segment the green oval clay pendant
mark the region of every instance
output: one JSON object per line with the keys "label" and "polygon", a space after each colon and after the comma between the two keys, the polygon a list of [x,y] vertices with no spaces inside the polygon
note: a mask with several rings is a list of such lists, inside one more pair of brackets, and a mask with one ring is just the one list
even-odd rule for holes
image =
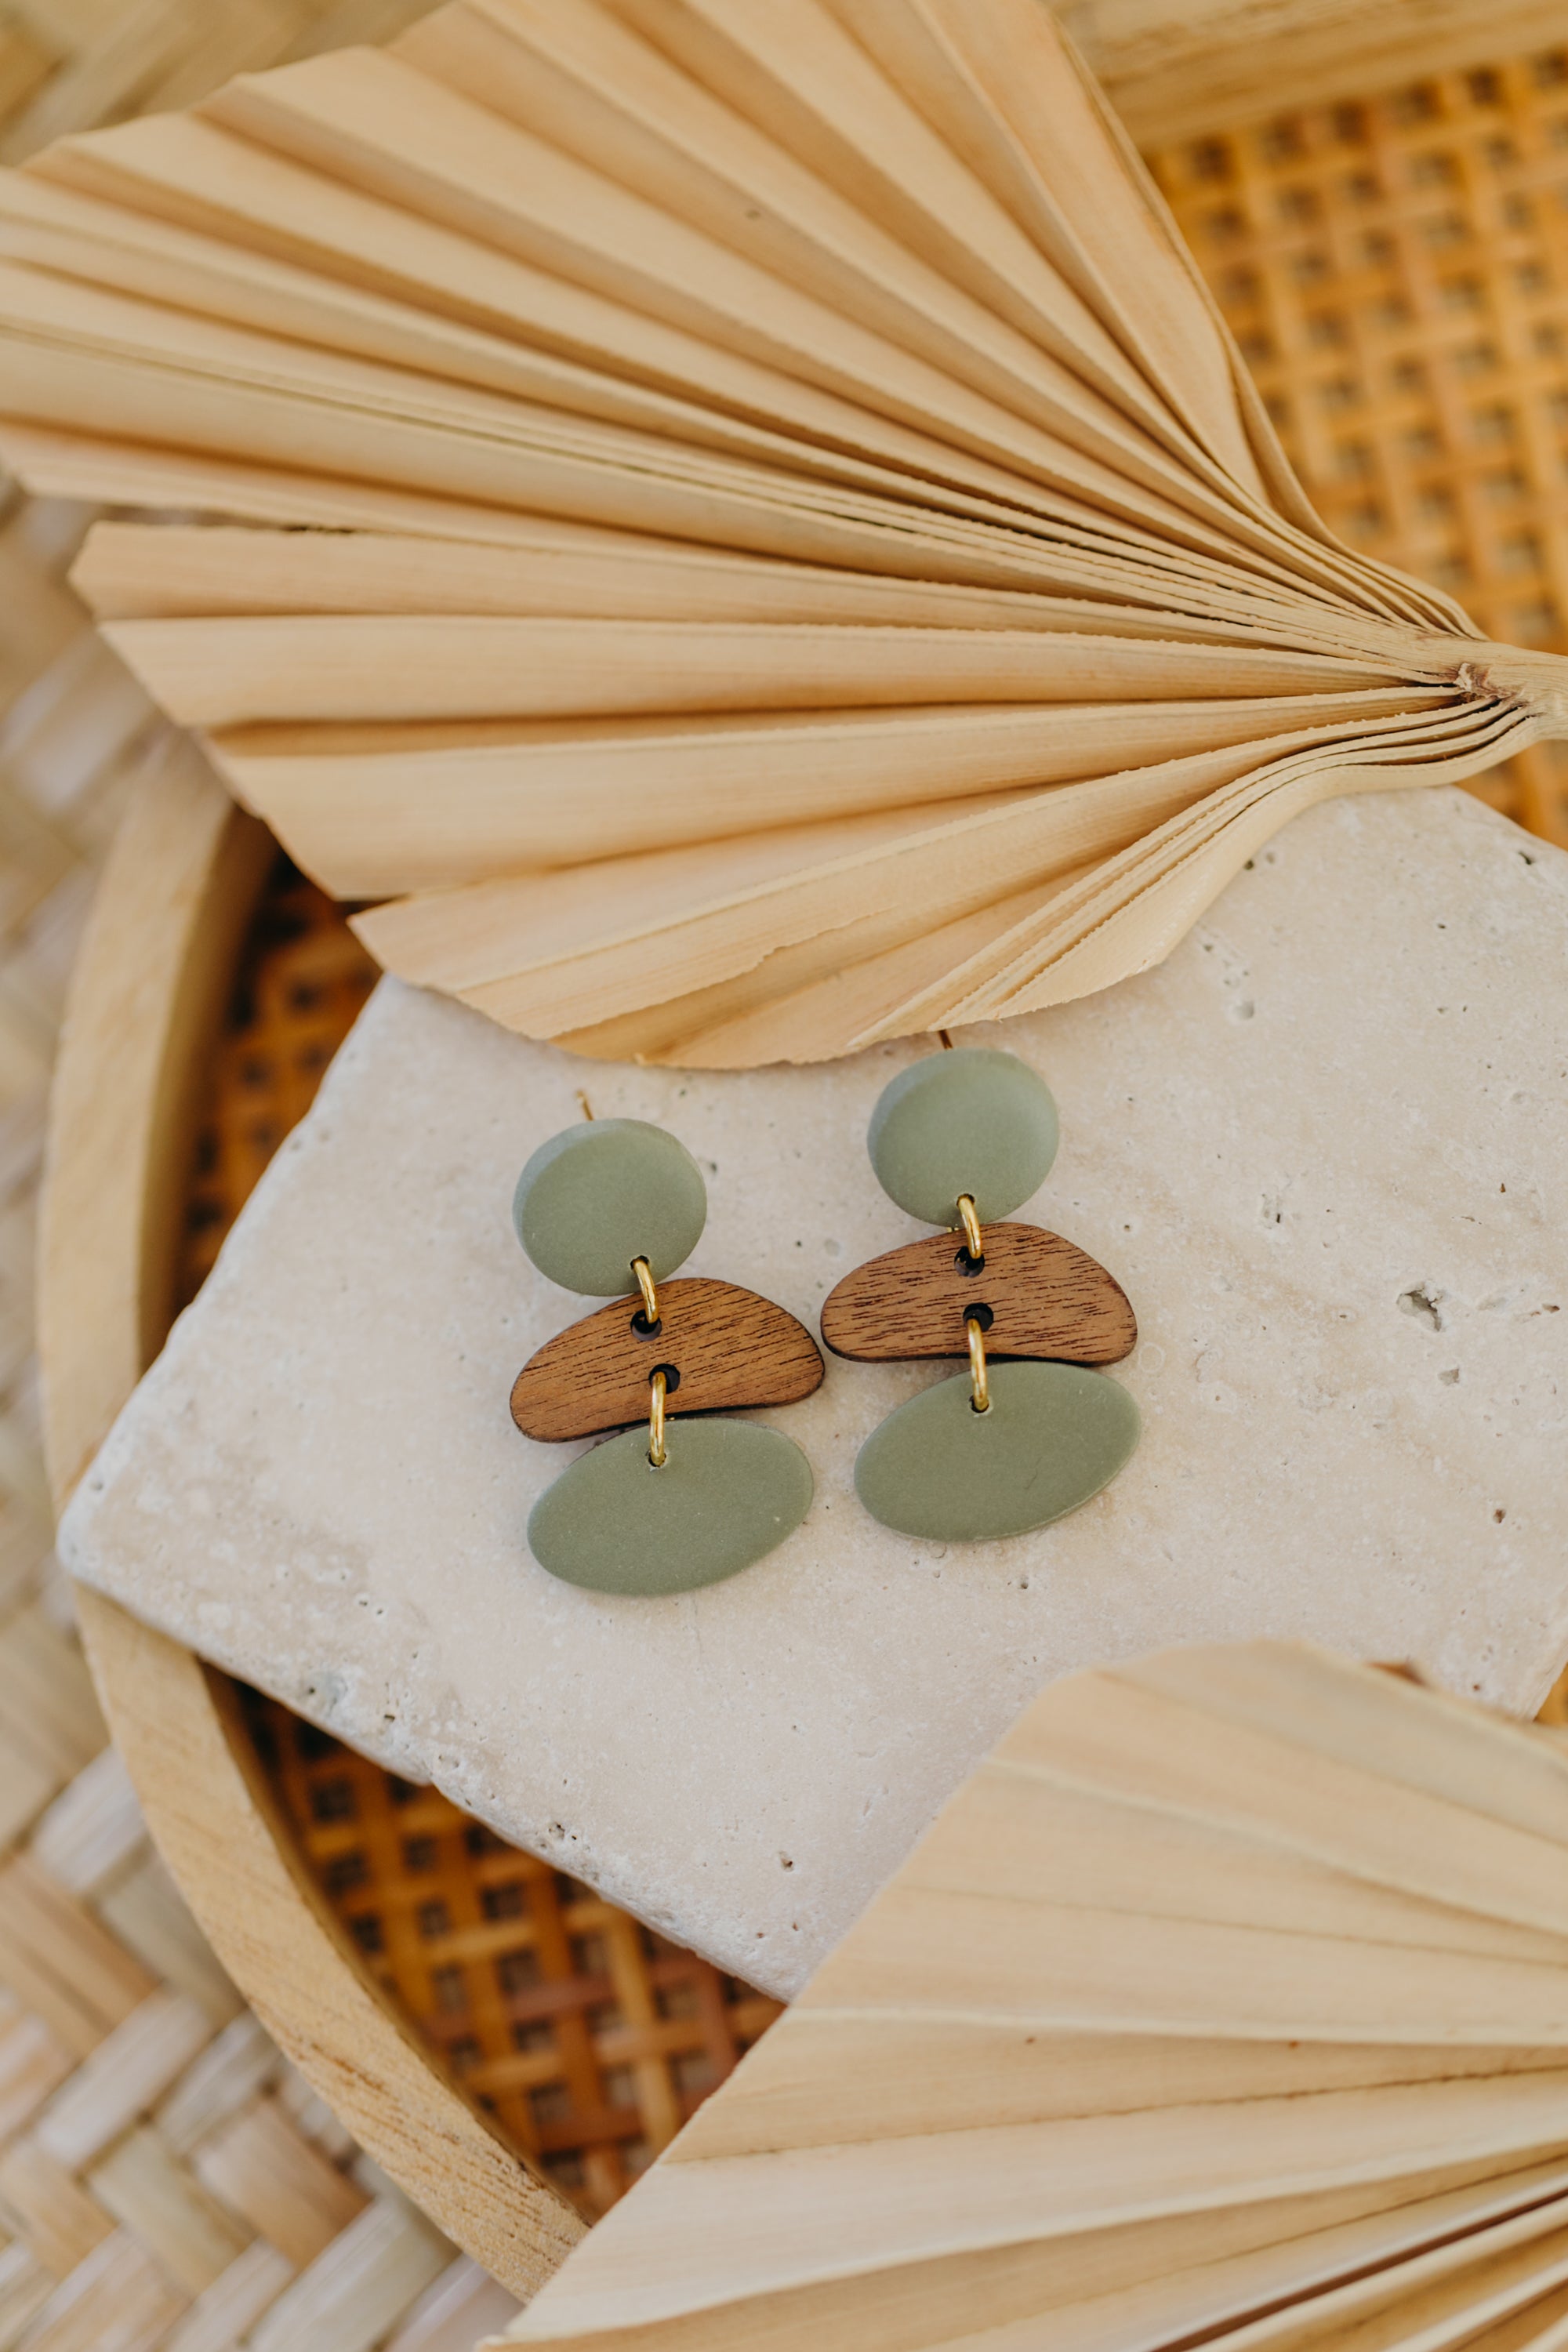
{"label": "green oval clay pendant", "polygon": [[656,1470],[649,1462],[647,1427],[631,1430],[579,1457],[535,1503],[528,1523],[528,1543],[540,1565],[563,1581],[607,1594],[654,1598],[691,1590],[729,1578],[770,1552],[802,1522],[812,1500],[814,1483],[805,1455],[787,1435],[754,1423],[719,1420],[672,1423],[668,1428],[666,1463]]}
{"label": "green oval clay pendant", "polygon": [[1056,1362],[1016,1361],[989,1368],[990,1410],[975,1412],[968,1372],[924,1390],[889,1415],[865,1442],[856,1462],[855,1483],[861,1503],[881,1523],[905,1534],[944,1541],[985,1541],[1020,1534],[1061,1517],[1089,1499],[1116,1475],[1136,1448],[1142,1425],[1138,1408],[1124,1388],[1099,1372]]}

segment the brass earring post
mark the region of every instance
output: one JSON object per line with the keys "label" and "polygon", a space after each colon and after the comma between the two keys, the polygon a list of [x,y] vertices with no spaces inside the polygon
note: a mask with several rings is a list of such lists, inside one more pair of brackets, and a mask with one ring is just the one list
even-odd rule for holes
{"label": "brass earring post", "polygon": [[967,1317],[965,1326],[968,1343],[972,1381],[972,1410],[982,1414],[990,1409],[987,1366],[983,1326],[975,1316]]}
{"label": "brass earring post", "polygon": [[650,1379],[649,1439],[648,1458],[650,1465],[658,1469],[665,1466],[667,1456],[665,1435],[665,1412],[667,1375],[661,1368],[654,1371]]}

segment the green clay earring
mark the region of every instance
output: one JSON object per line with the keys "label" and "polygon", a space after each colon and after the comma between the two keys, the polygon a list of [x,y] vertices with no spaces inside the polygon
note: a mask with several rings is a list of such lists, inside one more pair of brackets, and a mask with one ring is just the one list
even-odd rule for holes
{"label": "green clay earring", "polygon": [[892,1412],[862,1445],[854,1471],[858,1497],[877,1520],[907,1534],[942,1541],[993,1540],[1038,1528],[1079,1507],[1116,1476],[1136,1447],[1142,1424],[1136,1405],[1122,1387],[1090,1368],[1121,1360],[1136,1342],[1136,1322],[1126,1297],[1108,1271],[1073,1244],[1037,1227],[999,1222],[1036,1191],[1054,1161],[1059,1132],[1055,1101],[1043,1080],[1015,1055],[980,1047],[932,1054],[889,1082],[872,1113],[867,1143],[878,1180],[900,1207],[950,1230],[868,1261],[837,1285],[822,1307],[822,1336],[834,1353],[858,1361],[969,1356],[969,1372],[929,1388]]}
{"label": "green clay earring", "polygon": [[650,1597],[689,1590],[727,1578],[772,1551],[803,1519],[813,1497],[812,1472],[802,1450],[780,1432],[743,1423],[686,1420],[689,1414],[797,1402],[821,1383],[824,1362],[807,1330],[792,1315],[757,1294],[721,1281],[669,1278],[695,1247],[706,1223],[706,1190],[697,1163],[673,1136],[642,1120],[590,1120],[543,1143],[524,1166],[514,1194],[513,1222],[523,1249],[542,1274],[567,1288],[595,1295],[625,1294],[544,1344],[519,1374],[511,1393],[512,1420],[527,1437],[557,1443],[637,1424],[575,1460],[534,1504],[527,1540],[537,1562],[560,1580],[605,1594]]}

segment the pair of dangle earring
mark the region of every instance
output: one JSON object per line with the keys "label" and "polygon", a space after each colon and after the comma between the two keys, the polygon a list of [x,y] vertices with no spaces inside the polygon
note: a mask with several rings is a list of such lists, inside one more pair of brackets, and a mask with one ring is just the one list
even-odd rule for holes
{"label": "pair of dangle earring", "polygon": [[512,1420],[527,1437],[554,1443],[626,1430],[574,1462],[535,1503],[528,1523],[528,1544],[539,1564],[562,1580],[611,1595],[662,1596],[721,1580],[764,1556],[803,1521],[815,1488],[806,1455],[785,1434],[757,1424],[686,1416],[796,1402],[820,1385],[824,1361],[808,1331],[786,1310],[746,1288],[706,1278],[670,1279],[698,1244],[707,1218],[706,1187],[695,1160],[668,1131],[640,1120],[587,1120],[543,1143],[524,1166],[514,1194],[513,1221],[522,1248],[542,1274],[566,1288],[615,1301],[545,1342],[519,1374],[511,1393]]}
{"label": "pair of dangle earring", "polygon": [[1055,1102],[1043,1080],[1016,1056],[993,1048],[954,1048],[929,1056],[893,1078],[875,1106],[867,1139],[873,1168],[886,1192],[911,1215],[949,1229],[868,1262],[839,1282],[822,1307],[822,1338],[836,1354],[859,1361],[968,1356],[968,1371],[921,1391],[888,1417],[860,1448],[854,1476],[860,1502],[881,1523],[904,1534],[943,1542],[1000,1539],[1044,1526],[1085,1504],[1119,1473],[1137,1445],[1142,1423],[1133,1399],[1095,1368],[1122,1360],[1136,1342],[1136,1322],[1127,1297],[1103,1265],[1068,1242],[1034,1226],[1000,1222],[1034,1192],[1053,1164],[1059,1133]]}
{"label": "pair of dangle earring", "polygon": [[[968,1357],[968,1370],[923,1391],[891,1413],[862,1445],[854,1471],[858,1496],[874,1518],[903,1534],[947,1543],[999,1539],[1042,1527],[1079,1507],[1114,1478],[1138,1444],[1141,1417],[1130,1395],[1098,1369],[1125,1358],[1137,1339],[1134,1314],[1118,1283],[1094,1258],[1056,1234],[1004,1220],[1045,1180],[1058,1150],[1057,1108],[1042,1079],[1013,1054],[963,1047],[927,1057],[892,1080],[874,1108],[867,1142],[878,1180],[900,1208],[946,1230],[868,1262],[839,1282],[822,1307],[822,1337],[835,1353],[856,1361]],[[611,1595],[662,1596],[721,1580],[766,1555],[802,1523],[813,1496],[813,1475],[802,1449],[770,1427],[695,1416],[800,1401],[821,1383],[824,1361],[805,1327],[778,1305],[728,1282],[673,1278],[706,1223],[707,1194],[698,1164],[672,1135],[646,1122],[616,1118],[572,1128],[539,1148],[521,1171],[512,1210],[520,1242],[539,1270],[563,1287],[615,1300],[544,1344],[516,1378],[510,1411],[523,1434],[550,1443],[624,1432],[575,1460],[534,1504],[528,1541],[540,1565],[563,1580]]]}

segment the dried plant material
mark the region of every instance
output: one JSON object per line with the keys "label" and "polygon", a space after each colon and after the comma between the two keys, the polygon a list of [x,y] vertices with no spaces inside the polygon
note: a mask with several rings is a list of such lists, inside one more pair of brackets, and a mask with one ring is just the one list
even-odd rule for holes
{"label": "dried plant material", "polygon": [[1169,217],[1061,32],[1038,0],[457,0],[395,41],[238,79],[193,110],[64,141],[0,183],[0,444],[25,480],[185,517],[98,528],[78,575],[119,651],[312,877],[366,907],[357,928],[384,965],[522,1032],[599,1055],[718,1067],[834,1057],[882,1039],[1059,1003],[1157,962],[1279,824],[1331,794],[1464,778],[1568,725],[1563,662],[1489,644],[1449,598],[1339,546],[1310,509]]}
{"label": "dried plant material", "polygon": [[1252,2352],[1319,2347],[1560,2346],[1568,2331],[1568,1760],[1548,1734],[1307,1646],[1259,1644],[1171,1651],[1049,1686],[960,1791],[791,2008],[500,2340],[565,2352],[701,2352],[763,2339],[778,2352],[926,2352],[959,2344],[1005,2352],[1155,2352],[1199,2343]]}

